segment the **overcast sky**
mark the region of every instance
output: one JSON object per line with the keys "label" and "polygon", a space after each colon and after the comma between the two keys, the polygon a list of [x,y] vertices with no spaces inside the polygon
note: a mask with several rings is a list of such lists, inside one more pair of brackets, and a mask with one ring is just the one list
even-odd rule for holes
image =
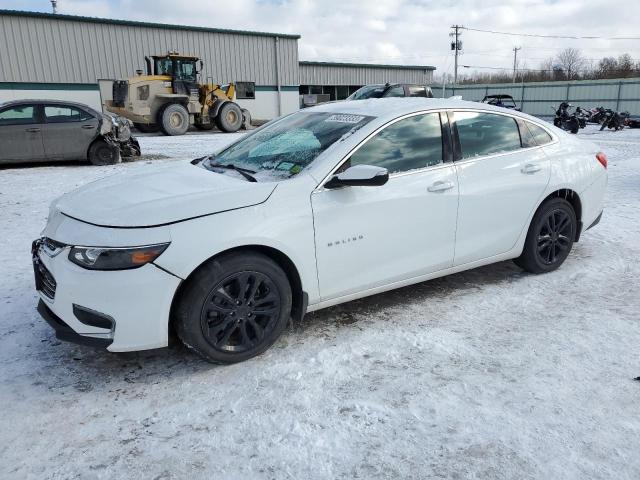
{"label": "overcast sky", "polygon": [[[453,62],[449,36],[450,26],[456,23],[474,28],[513,32],[551,35],[640,36],[640,0],[486,0],[482,1],[462,0],[232,0],[225,1],[195,0],[180,2],[172,0],[58,0],[59,13],[166,23],[301,34],[299,59],[350,62],[435,65],[438,73],[452,72]],[[520,46],[519,57],[525,62],[519,65],[536,69],[542,60],[569,46],[581,49],[586,57],[595,61],[604,56],[627,52],[640,60],[640,41],[584,40],[567,40],[514,37],[466,31],[462,36],[464,51],[460,64],[466,65],[511,68],[513,60],[513,46]],[[51,12],[50,0],[0,0],[0,8]]]}

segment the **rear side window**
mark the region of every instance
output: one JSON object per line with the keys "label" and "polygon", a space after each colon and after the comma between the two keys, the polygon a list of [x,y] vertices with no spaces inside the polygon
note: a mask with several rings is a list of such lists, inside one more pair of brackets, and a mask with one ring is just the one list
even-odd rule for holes
{"label": "rear side window", "polygon": [[73,107],[62,105],[48,105],[44,107],[45,119],[47,123],[62,123],[86,121],[92,118],[87,112]]}
{"label": "rear side window", "polygon": [[409,96],[412,97],[427,97],[426,87],[422,86],[410,86],[408,87],[409,91]]}
{"label": "rear side window", "polygon": [[351,156],[349,166],[361,164],[377,166],[387,168],[390,173],[394,173],[418,169],[443,163],[442,131],[438,112],[409,117],[396,122],[381,131],[368,141]]}
{"label": "rear side window", "polygon": [[535,139],[537,145],[544,145],[550,143],[552,140],[552,136],[541,127],[537,125],[530,122],[525,122],[534,139]]}
{"label": "rear side window", "polygon": [[473,112],[455,112],[454,117],[461,149],[461,157],[464,159],[512,151],[520,149],[521,145],[520,133],[516,122],[513,117],[496,114]]}
{"label": "rear side window", "polygon": [[521,143],[523,148],[529,148],[538,146],[532,134],[527,126],[527,122],[518,118],[517,122],[520,133],[521,139]]}
{"label": "rear side window", "polygon": [[32,105],[24,106],[24,105],[7,109],[0,112],[0,125],[14,125],[31,124],[36,123],[35,112],[35,107]]}

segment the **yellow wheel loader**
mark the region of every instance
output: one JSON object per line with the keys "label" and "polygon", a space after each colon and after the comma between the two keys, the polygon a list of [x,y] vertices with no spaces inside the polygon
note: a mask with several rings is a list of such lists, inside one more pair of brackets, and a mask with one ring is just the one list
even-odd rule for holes
{"label": "yellow wheel loader", "polygon": [[[141,70],[137,70],[137,76],[124,80],[118,80],[113,83],[113,99],[106,102],[107,110],[131,120],[137,129],[143,132],[151,132],[160,130],[167,135],[184,135],[191,124],[202,130],[209,130],[216,126],[224,132],[234,132],[250,124],[250,113],[234,102],[235,84],[223,86],[212,83],[199,83],[197,66],[199,57],[182,55],[174,51],[162,56],[145,57],[146,67],[146,76]],[[203,61],[198,62],[202,70]]]}

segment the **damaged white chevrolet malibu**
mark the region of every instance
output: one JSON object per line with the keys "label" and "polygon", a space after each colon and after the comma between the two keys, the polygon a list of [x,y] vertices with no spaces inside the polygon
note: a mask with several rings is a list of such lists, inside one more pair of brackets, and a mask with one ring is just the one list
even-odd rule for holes
{"label": "damaged white chevrolet malibu", "polygon": [[32,249],[40,312],[61,339],[98,346],[117,352],[166,347],[171,328],[185,344],[212,362],[229,363],[245,360],[263,352],[275,342],[291,318],[295,321],[308,312],[406,285],[508,259],[534,274],[559,268],[582,233],[600,220],[607,181],[607,159],[594,145],[520,112],[456,100],[416,99],[377,99],[332,103],[300,111],[271,122],[215,154],[197,160],[104,178],[53,201],[45,230]]}

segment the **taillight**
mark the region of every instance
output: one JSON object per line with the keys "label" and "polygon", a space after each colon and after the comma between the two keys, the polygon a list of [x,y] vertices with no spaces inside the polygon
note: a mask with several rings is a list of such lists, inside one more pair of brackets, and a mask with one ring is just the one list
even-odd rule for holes
{"label": "taillight", "polygon": [[596,154],[596,158],[605,169],[607,168],[608,163],[607,156],[602,152],[600,152]]}

